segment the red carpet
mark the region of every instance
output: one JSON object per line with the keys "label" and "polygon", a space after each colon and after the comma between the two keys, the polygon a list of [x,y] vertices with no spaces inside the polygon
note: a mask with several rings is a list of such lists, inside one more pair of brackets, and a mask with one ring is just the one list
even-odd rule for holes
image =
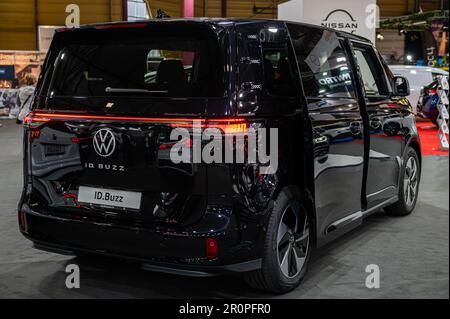
{"label": "red carpet", "polygon": [[[448,156],[449,152],[440,150],[440,142],[438,136],[438,129],[433,123],[429,122],[417,122],[417,126],[421,141],[422,151],[423,155],[444,155]],[[448,139],[448,134],[447,137]]]}

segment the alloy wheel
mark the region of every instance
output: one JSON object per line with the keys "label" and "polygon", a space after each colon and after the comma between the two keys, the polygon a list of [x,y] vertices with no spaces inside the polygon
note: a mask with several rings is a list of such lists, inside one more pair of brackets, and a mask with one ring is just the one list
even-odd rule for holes
{"label": "alloy wheel", "polygon": [[405,170],[404,183],[404,194],[405,202],[407,206],[411,206],[414,202],[417,195],[418,177],[418,168],[417,161],[414,157],[410,157],[407,162]]}
{"label": "alloy wheel", "polygon": [[291,203],[284,211],[280,220],[277,236],[277,256],[280,269],[285,277],[292,278],[298,275],[303,268],[307,257],[310,240],[310,233],[307,215],[303,211],[298,203]]}

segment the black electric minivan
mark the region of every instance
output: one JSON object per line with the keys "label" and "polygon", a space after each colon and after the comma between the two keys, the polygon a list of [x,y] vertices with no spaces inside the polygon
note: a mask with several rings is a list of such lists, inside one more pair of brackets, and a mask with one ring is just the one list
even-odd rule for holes
{"label": "black electric minivan", "polygon": [[[324,245],[359,225],[366,216],[382,209],[393,215],[407,215],[414,209],[418,195],[421,167],[421,149],[413,115],[408,101],[409,87],[406,78],[394,77],[370,41],[352,34],[310,25],[283,21],[222,19],[174,20],[169,19],[83,26],[77,29],[61,29],[56,32],[41,72],[30,113],[24,120],[24,187],[18,210],[19,229],[37,248],[66,254],[101,255],[135,260],[148,270],[199,276],[241,272],[251,287],[281,293],[295,288],[304,276],[313,248]],[[246,161],[233,163],[211,162],[173,162],[167,155],[175,141],[171,138],[171,130],[190,127],[196,121],[201,129],[213,127],[226,134],[253,128],[277,129],[277,168],[271,174],[260,174],[263,163]],[[191,139],[185,145],[192,147]]]}

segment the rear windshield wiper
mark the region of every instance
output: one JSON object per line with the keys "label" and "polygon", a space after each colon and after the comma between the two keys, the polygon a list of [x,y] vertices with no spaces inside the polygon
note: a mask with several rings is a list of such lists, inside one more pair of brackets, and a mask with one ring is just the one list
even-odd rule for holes
{"label": "rear windshield wiper", "polygon": [[105,92],[108,93],[160,93],[160,94],[164,93],[168,93],[168,91],[166,90],[152,90],[142,89],[122,88],[116,88],[106,87]]}

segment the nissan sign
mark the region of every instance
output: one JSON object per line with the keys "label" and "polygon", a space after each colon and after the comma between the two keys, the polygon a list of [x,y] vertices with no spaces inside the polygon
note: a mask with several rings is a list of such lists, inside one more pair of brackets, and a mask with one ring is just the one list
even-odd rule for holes
{"label": "nissan sign", "polygon": [[376,29],[378,21],[379,10],[376,4],[376,0],[336,0],[325,3],[317,0],[291,0],[278,5],[278,19],[307,23],[347,32],[367,38],[373,42],[375,41]]}
{"label": "nissan sign", "polygon": [[358,28],[358,23],[348,11],[341,9],[335,9],[328,13],[322,23],[320,24],[324,27],[335,29],[342,31],[345,31],[350,33],[354,33]]}

